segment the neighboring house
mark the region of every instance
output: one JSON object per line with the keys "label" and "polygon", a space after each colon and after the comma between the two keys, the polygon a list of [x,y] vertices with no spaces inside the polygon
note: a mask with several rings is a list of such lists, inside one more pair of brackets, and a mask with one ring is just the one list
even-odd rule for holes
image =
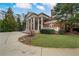
{"label": "neighboring house", "polygon": [[53,29],[56,31],[60,30],[60,24],[56,22],[58,21],[56,20],[51,21],[45,22],[46,27],[44,28]]}
{"label": "neighboring house", "polygon": [[53,20],[45,22],[45,28],[50,29],[55,29],[53,30],[58,31],[63,28],[64,28],[64,24],[62,23],[60,23],[56,20]]}

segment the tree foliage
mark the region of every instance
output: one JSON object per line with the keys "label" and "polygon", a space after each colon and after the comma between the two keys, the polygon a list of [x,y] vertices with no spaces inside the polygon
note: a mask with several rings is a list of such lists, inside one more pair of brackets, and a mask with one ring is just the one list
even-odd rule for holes
{"label": "tree foliage", "polygon": [[[56,17],[58,17],[59,16],[59,18],[56,18],[60,20],[66,20],[64,21],[65,22],[64,24],[65,24],[65,26],[68,26],[70,29],[71,33],[73,29],[73,26],[75,26],[75,23],[77,25],[77,23],[79,23],[79,13],[78,12],[79,12],[79,4],[78,3],[58,3],[54,8],[57,13],[57,16]],[[67,28],[67,27],[66,27]]]}
{"label": "tree foliage", "polygon": [[11,8],[8,8],[8,10],[6,14],[5,15],[5,19],[3,21],[4,25],[3,23],[3,31],[16,31],[17,25],[17,24],[13,15],[13,12]]}
{"label": "tree foliage", "polygon": [[17,14],[18,18],[17,16],[17,31],[22,31],[22,26],[20,16],[21,15]]}
{"label": "tree foliage", "polygon": [[64,19],[67,18],[67,20],[69,16],[72,16],[79,12],[79,4],[75,3],[58,3],[54,8],[57,13],[57,15],[62,15],[61,18],[64,17]]}

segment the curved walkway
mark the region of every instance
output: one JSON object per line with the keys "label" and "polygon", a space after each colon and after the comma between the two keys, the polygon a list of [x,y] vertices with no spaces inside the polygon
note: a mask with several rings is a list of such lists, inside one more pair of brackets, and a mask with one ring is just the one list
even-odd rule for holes
{"label": "curved walkway", "polygon": [[79,48],[48,48],[38,47],[27,45],[25,45],[19,42],[18,39],[20,37],[26,34],[23,33],[21,32],[8,32],[4,33],[0,33],[0,55],[4,56],[5,55],[19,56],[42,56],[40,55],[47,56],[53,56],[53,55],[57,56],[61,55],[59,56],[64,56],[62,55],[67,56],[67,55],[71,56],[73,55],[74,57],[75,55],[78,56],[79,54]]}

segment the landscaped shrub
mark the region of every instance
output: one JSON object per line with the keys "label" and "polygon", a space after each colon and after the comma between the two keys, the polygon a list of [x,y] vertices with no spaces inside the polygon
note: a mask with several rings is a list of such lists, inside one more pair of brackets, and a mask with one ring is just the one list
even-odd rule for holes
{"label": "landscaped shrub", "polygon": [[40,33],[45,34],[54,34],[55,32],[55,30],[51,29],[42,29],[41,28]]}
{"label": "landscaped shrub", "polygon": [[64,29],[60,29],[58,32],[60,35],[61,33],[61,35],[65,33],[65,30]]}

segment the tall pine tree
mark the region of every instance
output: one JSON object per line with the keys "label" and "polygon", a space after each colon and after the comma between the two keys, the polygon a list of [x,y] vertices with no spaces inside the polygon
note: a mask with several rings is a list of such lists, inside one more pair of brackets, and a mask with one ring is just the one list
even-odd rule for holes
{"label": "tall pine tree", "polygon": [[13,12],[11,8],[8,8],[8,10],[6,14],[5,13],[4,25],[4,31],[15,31],[17,28],[17,24],[13,15]]}

